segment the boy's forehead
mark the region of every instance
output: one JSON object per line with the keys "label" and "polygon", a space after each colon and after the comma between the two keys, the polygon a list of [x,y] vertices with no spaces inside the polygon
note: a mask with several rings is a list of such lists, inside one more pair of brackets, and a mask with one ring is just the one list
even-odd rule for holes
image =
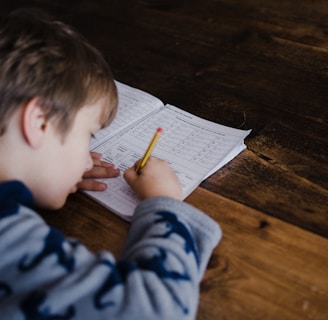
{"label": "boy's forehead", "polygon": [[83,116],[89,119],[90,123],[91,121],[100,125],[102,125],[103,121],[103,118],[104,110],[106,107],[103,101],[98,100],[97,102],[89,104],[86,104],[85,106],[80,109],[79,113]]}
{"label": "boy's forehead", "polygon": [[116,96],[114,97],[110,97],[104,98],[101,102],[102,107],[101,108],[102,111],[101,112],[99,120],[101,125],[101,127],[105,127],[109,125],[113,120],[117,112],[118,106],[118,100]]}
{"label": "boy's forehead", "polygon": [[100,104],[100,112],[98,120],[101,127],[105,126],[108,120],[108,119],[110,112],[110,104],[108,100],[107,99],[103,99],[103,100]]}
{"label": "boy's forehead", "polygon": [[101,98],[97,100],[97,101],[90,104],[85,105],[82,109],[85,109],[85,116],[88,117],[89,121],[91,121],[100,128],[106,126],[111,112],[111,108],[108,99],[104,98]]}

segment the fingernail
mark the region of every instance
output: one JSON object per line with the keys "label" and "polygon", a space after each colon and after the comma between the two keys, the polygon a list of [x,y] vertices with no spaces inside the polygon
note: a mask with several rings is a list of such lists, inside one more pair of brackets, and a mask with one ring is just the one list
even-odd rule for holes
{"label": "fingernail", "polygon": [[101,158],[102,156],[102,154],[101,153],[93,152],[93,154],[92,152],[93,156],[98,157],[96,158]]}
{"label": "fingernail", "polygon": [[103,165],[106,167],[110,168],[114,168],[114,164],[106,162],[103,162]]}
{"label": "fingernail", "polygon": [[101,191],[103,191],[107,189],[107,184],[101,183],[103,184],[99,185],[100,192]]}

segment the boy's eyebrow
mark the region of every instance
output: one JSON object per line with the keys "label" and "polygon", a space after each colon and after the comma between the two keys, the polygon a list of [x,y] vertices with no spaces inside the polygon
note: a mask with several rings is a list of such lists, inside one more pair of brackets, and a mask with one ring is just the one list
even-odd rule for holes
{"label": "boy's eyebrow", "polygon": [[[113,110],[113,108],[116,108],[117,110],[117,107],[109,106],[108,105],[104,103],[100,116],[99,120],[100,128],[104,128],[111,124],[113,121],[115,117],[114,115],[113,117],[113,111],[116,115],[116,111]],[[110,103],[109,101],[108,103]]]}
{"label": "boy's eyebrow", "polygon": [[105,109],[109,107],[103,106],[102,111],[100,114],[98,121],[99,129],[99,130],[106,127],[107,125],[108,127],[108,111]]}
{"label": "boy's eyebrow", "polygon": [[107,126],[106,124],[106,120],[104,116],[102,115],[98,122],[98,126],[99,128],[98,130],[102,129]]}

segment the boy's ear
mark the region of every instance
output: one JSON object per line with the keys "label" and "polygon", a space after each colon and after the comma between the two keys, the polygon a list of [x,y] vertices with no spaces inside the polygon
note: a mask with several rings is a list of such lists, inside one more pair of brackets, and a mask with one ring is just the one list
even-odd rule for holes
{"label": "boy's ear", "polygon": [[30,146],[34,148],[38,148],[42,143],[43,139],[48,123],[45,116],[44,112],[41,107],[39,98],[33,98],[25,105],[23,110],[22,117],[22,128],[24,137],[26,141]]}

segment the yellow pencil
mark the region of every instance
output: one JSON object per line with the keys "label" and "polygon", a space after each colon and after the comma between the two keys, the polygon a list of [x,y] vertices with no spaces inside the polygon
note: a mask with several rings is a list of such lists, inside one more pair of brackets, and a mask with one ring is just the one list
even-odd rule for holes
{"label": "yellow pencil", "polygon": [[140,174],[141,169],[145,166],[156,143],[159,137],[163,130],[162,128],[158,128],[155,133],[145,153],[143,157],[139,163],[136,169],[136,173],[139,174]]}

